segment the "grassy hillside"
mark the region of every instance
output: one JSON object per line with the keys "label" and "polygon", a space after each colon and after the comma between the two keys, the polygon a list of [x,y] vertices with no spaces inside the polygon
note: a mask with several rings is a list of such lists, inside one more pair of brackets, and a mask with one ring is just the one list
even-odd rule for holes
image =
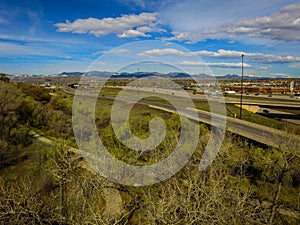
{"label": "grassy hillside", "polygon": [[[69,150],[71,145],[76,147],[71,125],[72,94],[56,91],[47,102],[30,95],[27,88],[24,94],[20,88],[20,107],[9,108],[14,113],[19,128],[33,130],[47,137],[50,141],[37,140],[28,133],[25,139],[19,139],[17,134],[5,136],[6,143],[13,143],[12,140],[30,140],[19,144],[17,148],[1,148],[3,158],[0,164],[0,224],[164,224],[300,224],[300,168],[300,151],[291,143],[291,139],[281,140],[279,149],[269,148],[252,143],[235,135],[227,134],[217,157],[205,171],[200,172],[198,166],[210,136],[210,129],[204,124],[197,125],[201,131],[196,150],[188,164],[171,178],[150,186],[136,187],[122,185],[99,176],[89,166],[80,154]],[[123,145],[117,139],[111,126],[110,111],[113,103],[112,99],[100,98],[97,103],[95,120],[101,139],[112,155],[125,162],[136,165],[150,165],[167,157],[178,143],[180,124],[177,115],[160,111],[140,104],[134,106],[130,116],[130,125],[134,134],[142,139],[150,136],[148,122],[155,117],[162,117],[166,123],[168,130],[165,140],[155,150],[139,153]],[[113,95],[112,91],[108,89],[103,91],[103,95]],[[229,105],[230,110],[236,110],[235,106]],[[2,117],[6,118],[7,113],[2,112]],[[15,90],[11,84],[5,86]],[[158,99],[145,99],[153,101],[162,101]],[[15,128],[6,126],[10,131]],[[249,114],[251,120],[255,115]]]}

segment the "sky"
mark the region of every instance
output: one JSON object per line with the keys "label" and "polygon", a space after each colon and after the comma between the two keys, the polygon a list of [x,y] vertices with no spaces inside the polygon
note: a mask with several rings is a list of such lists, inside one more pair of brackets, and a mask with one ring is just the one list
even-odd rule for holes
{"label": "sky", "polygon": [[11,74],[58,74],[65,71],[86,71],[94,69],[102,71],[119,71],[129,63],[141,61],[163,61],[183,70],[192,73],[202,73],[205,66],[205,73],[212,73],[216,75],[231,74],[241,74],[241,55],[243,55],[245,74],[249,76],[292,77],[300,77],[300,1],[290,0],[229,0],[225,1],[217,0],[111,0],[107,1],[99,0],[70,1],[44,0],[0,0],[0,72]]}

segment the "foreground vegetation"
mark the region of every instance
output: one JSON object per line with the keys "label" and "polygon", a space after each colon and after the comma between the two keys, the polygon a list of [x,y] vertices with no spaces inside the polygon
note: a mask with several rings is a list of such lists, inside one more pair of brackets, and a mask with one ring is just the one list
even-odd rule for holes
{"label": "foreground vegetation", "polygon": [[[227,133],[218,156],[206,171],[198,172],[199,162],[210,135],[209,127],[200,123],[201,136],[195,153],[186,167],[169,179],[155,185],[142,187],[129,187],[109,181],[95,174],[88,166],[80,155],[68,149],[70,145],[76,146],[71,125],[72,95],[57,90],[49,95],[49,89],[36,89],[26,84],[16,86],[8,82],[1,81],[0,95],[5,97],[0,100],[1,137],[0,162],[0,224],[200,224],[300,224],[300,198],[300,154],[289,138],[285,140],[274,140],[280,142],[280,148],[276,149],[258,145]],[[148,121],[157,115],[165,120],[168,128],[167,139],[151,153],[139,154],[121,145],[115,137],[110,122],[110,111],[113,101],[109,99],[99,99],[96,111],[96,123],[102,140],[113,155],[119,159],[132,164],[141,165],[152,164],[167,156],[176,144],[180,129],[177,115],[160,111],[138,103],[131,112],[131,124],[134,134],[142,138],[149,136]],[[33,139],[31,134],[32,129],[52,139],[47,143]]]}

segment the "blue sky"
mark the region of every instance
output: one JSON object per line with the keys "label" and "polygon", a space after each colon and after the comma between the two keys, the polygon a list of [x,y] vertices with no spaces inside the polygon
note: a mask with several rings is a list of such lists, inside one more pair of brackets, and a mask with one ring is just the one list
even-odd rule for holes
{"label": "blue sky", "polygon": [[[225,1],[217,0],[208,1],[204,0],[167,0],[163,1],[131,0],[112,0],[108,1],[98,0],[73,1],[41,0],[10,0],[0,2],[0,72],[15,74],[54,74],[66,71],[84,71],[97,59],[113,49],[119,55],[132,58],[137,61],[142,59],[155,60],[165,56],[171,57],[176,65],[180,66],[194,73],[202,73],[203,65],[210,68],[211,72],[217,75],[232,73],[240,74],[241,54],[244,54],[245,74],[259,76],[273,76],[300,77],[300,2],[293,0],[229,0]],[[169,42],[176,44],[150,44],[156,42],[145,42],[148,47],[140,52],[125,48],[134,46],[127,43],[146,40],[153,40]],[[103,62],[97,64],[97,70],[114,70],[118,68]],[[195,56],[200,57],[203,61],[194,60]]]}

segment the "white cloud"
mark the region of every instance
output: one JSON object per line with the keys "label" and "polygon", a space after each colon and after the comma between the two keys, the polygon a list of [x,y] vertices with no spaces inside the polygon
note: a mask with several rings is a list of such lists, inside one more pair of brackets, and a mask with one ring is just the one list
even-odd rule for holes
{"label": "white cloud", "polygon": [[277,77],[292,77],[292,75],[291,74],[281,73],[271,73],[270,76]]}
{"label": "white cloud", "polygon": [[262,66],[257,70],[260,71],[265,71],[270,69],[272,67],[268,66]]}
{"label": "white cloud", "polygon": [[142,27],[138,27],[137,30],[137,31],[145,33],[146,32],[150,32],[154,29],[152,27],[146,26],[140,26]]}
{"label": "white cloud", "polygon": [[61,57],[61,58],[67,59],[71,59],[72,57],[73,56],[66,55]]}
{"label": "white cloud", "polygon": [[169,40],[188,41],[193,43],[204,40],[209,39],[233,38],[245,35],[251,37],[268,38],[273,40],[288,41],[300,41],[300,19],[299,14],[300,8],[300,4],[295,4],[284,7],[277,12],[267,16],[252,18],[245,18],[237,20],[233,22],[228,22],[216,27],[207,28],[200,30],[192,32],[186,31],[187,32],[175,31],[171,33],[175,36],[168,38],[164,38],[165,40]]}
{"label": "white cloud", "polygon": [[114,54],[126,54],[131,52],[130,49],[120,48],[116,48],[118,49],[114,49],[109,51],[98,51],[92,54],[93,56],[103,54],[109,53]]}
{"label": "white cloud", "polygon": [[146,34],[145,33],[138,30],[134,30],[130,29],[131,30],[128,30],[120,34],[118,34],[116,35],[120,38],[129,38],[144,37],[149,37],[152,35]]}
{"label": "white cloud", "polygon": [[194,32],[195,31],[220,26],[221,24],[228,23],[248,17],[258,17],[268,15],[277,11],[282,7],[289,4],[293,4],[296,0],[256,0],[244,0],[240,1],[236,0],[215,0],[211,1],[203,0],[174,0],[159,7],[158,11],[161,17],[173,30]]}
{"label": "white cloud", "polygon": [[92,34],[98,37],[101,36],[107,35],[111,33],[116,33],[119,37],[123,38],[132,37],[137,37],[141,36],[144,37],[149,36],[147,32],[153,31],[155,29],[157,17],[157,13],[142,13],[138,15],[133,14],[129,15],[122,15],[121,17],[111,18],[106,18],[100,19],[94,18],[82,19],[78,19],[73,22],[67,21],[64,23],[59,23],[55,24],[59,32],[69,32],[82,34],[85,33]]}
{"label": "white cloud", "polygon": [[164,37],[163,36],[162,40],[169,41],[175,41],[173,40],[182,41],[188,41],[185,43],[194,43],[208,39],[213,39],[230,38],[234,38],[234,36],[232,34],[231,36],[227,34],[223,33],[220,32],[220,29],[217,29],[211,28],[209,29],[202,30],[200,31],[188,32],[172,31],[173,37],[166,38]]}
{"label": "white cloud", "polygon": [[155,49],[147,50],[138,54],[140,56],[152,57],[155,56],[170,55],[187,56],[196,55],[191,52],[184,52],[177,49],[171,48],[167,48],[163,49]]}
{"label": "white cloud", "polygon": [[300,57],[292,56],[279,56],[271,54],[266,54],[255,52],[254,53],[238,51],[230,50],[225,50],[221,49],[216,52],[202,51],[194,52],[199,56],[215,58],[225,58],[229,59],[240,58],[242,54],[243,55],[245,56],[245,60],[254,62],[265,63],[283,63],[300,62]]}
{"label": "white cloud", "polygon": [[208,51],[204,50],[200,51],[188,52],[184,52],[177,49],[170,48],[166,48],[164,49],[155,49],[149,50],[139,53],[140,56],[145,56],[149,57],[167,55],[190,56],[195,56],[211,58],[232,59],[240,59],[242,54],[243,55],[245,56],[245,60],[253,62],[264,63],[283,63],[300,62],[300,57],[292,56],[279,56],[270,54],[256,53],[243,52],[241,51],[227,50],[221,49],[216,52]]}
{"label": "white cloud", "polygon": [[114,49],[110,51],[111,53],[118,54],[126,54],[131,52],[131,50],[129,49],[121,48],[117,48],[119,49]]}
{"label": "white cloud", "polygon": [[223,26],[223,32],[230,34],[237,35],[242,35],[244,34],[255,37],[267,37],[271,39],[277,40],[290,41],[300,41],[300,19],[299,15],[300,8],[300,4],[293,4],[295,5],[290,5],[283,8],[280,11],[269,16],[245,19]]}
{"label": "white cloud", "polygon": [[[192,61],[183,61],[179,64],[181,65],[192,66],[208,66],[212,67],[227,68],[240,68],[242,67],[242,63],[236,63],[218,62],[210,62]],[[245,62],[243,66],[246,68],[251,68],[252,66],[246,63]]]}

